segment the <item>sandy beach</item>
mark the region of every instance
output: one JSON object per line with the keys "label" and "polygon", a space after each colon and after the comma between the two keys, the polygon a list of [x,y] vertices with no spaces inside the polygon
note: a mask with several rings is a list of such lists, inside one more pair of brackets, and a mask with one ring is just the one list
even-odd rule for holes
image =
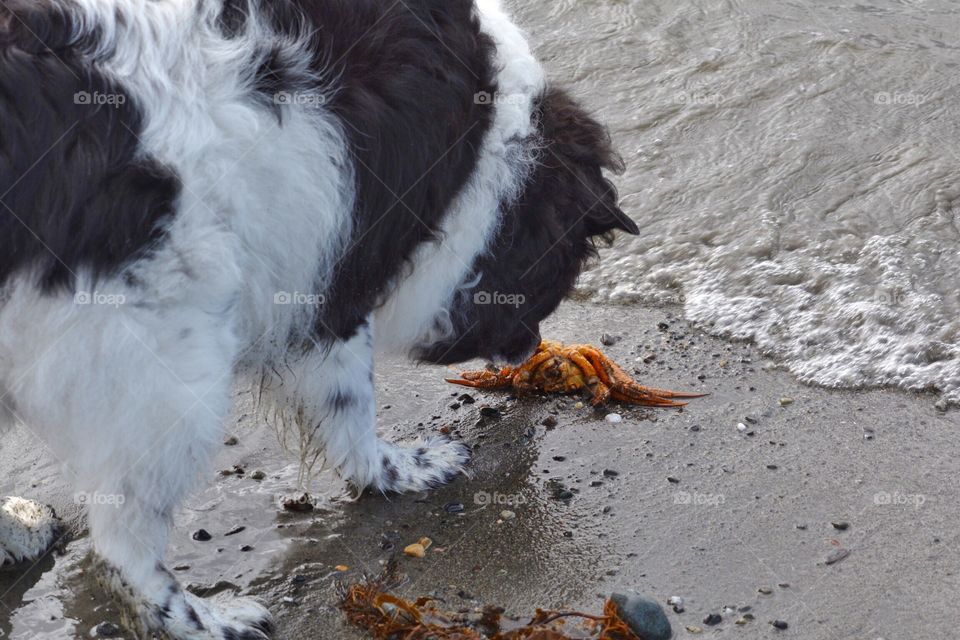
{"label": "sandy beach", "polygon": [[[319,507],[311,514],[284,513],[278,501],[297,492],[295,457],[283,454],[272,431],[241,401],[231,434],[238,442],[220,453],[218,469],[242,468],[245,474],[211,477],[209,487],[192,498],[178,520],[169,560],[184,582],[200,593],[250,593],[268,602],[279,619],[279,638],[360,639],[336,609],[336,582],[376,572],[394,555],[409,578],[402,594],[441,596],[452,610],[498,604],[519,616],[540,607],[597,610],[612,591],[633,589],[665,603],[671,595],[685,599],[685,613],[668,613],[678,638],[697,637],[687,626],[743,638],[791,637],[813,639],[949,638],[960,617],[951,603],[956,583],[958,505],[953,485],[958,465],[951,453],[958,424],[957,414],[935,410],[933,397],[887,390],[837,391],[802,386],[748,345],[717,341],[676,318],[676,309],[599,306],[572,302],[545,329],[545,336],[566,341],[599,343],[602,332],[621,339],[606,351],[645,383],[710,393],[682,411],[610,407],[624,418],[619,424],[604,420],[604,414],[561,398],[511,398],[508,393],[473,393],[477,403],[451,408],[462,391],[443,383],[447,369],[388,362],[379,370],[381,428],[397,441],[433,435],[445,426],[476,448],[469,475],[434,493],[350,500],[339,480],[324,474],[312,483]],[[81,532],[65,553],[23,576],[3,575],[0,591],[12,615],[0,617],[0,630],[11,639],[85,637],[99,622],[119,620],[119,613],[84,569],[88,543]],[[26,431],[20,430],[4,442],[0,464],[10,470],[0,491],[50,501],[66,516],[78,512],[68,489]],[[404,557],[400,549],[424,536],[434,539],[434,546],[422,560]],[[500,419],[481,417],[481,406],[500,408]],[[737,626],[744,611],[723,611],[748,607],[756,620]],[[724,615],[715,628],[702,623],[710,612]],[[840,548],[850,555],[829,566],[825,561]],[[208,542],[191,539],[201,527],[213,536]],[[464,505],[459,515],[443,509],[452,502]],[[787,621],[787,631],[772,629],[772,620]],[[267,476],[260,482],[249,477],[258,469]],[[556,428],[541,425],[552,414]],[[503,522],[504,509],[517,515]]]}

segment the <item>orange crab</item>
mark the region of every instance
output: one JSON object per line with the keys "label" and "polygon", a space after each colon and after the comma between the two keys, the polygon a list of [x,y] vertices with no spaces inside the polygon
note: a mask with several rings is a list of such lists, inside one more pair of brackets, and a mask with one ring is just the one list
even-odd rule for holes
{"label": "orange crab", "polygon": [[704,397],[705,394],[683,393],[641,386],[636,382],[614,362],[594,347],[587,345],[574,345],[566,346],[558,342],[543,341],[534,356],[518,367],[505,367],[499,370],[491,370],[463,372],[460,379],[446,379],[450,383],[480,389],[494,389],[512,387],[523,394],[541,391],[547,393],[571,393],[587,390],[592,394],[592,405],[597,406],[606,404],[611,398],[626,403],[658,407],[681,407],[687,404],[676,400]]}

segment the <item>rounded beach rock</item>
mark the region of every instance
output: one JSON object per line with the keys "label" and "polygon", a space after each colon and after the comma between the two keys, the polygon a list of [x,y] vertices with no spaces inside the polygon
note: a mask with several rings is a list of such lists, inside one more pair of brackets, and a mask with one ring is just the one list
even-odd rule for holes
{"label": "rounded beach rock", "polygon": [[637,636],[645,640],[670,640],[673,636],[670,624],[661,606],[655,601],[639,595],[615,593],[611,597],[619,615]]}

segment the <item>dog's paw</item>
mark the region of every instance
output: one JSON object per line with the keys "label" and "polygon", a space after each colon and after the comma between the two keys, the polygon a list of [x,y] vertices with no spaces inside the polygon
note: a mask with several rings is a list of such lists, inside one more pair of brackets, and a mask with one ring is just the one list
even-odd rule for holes
{"label": "dog's paw", "polygon": [[129,626],[145,636],[156,636],[169,640],[269,640],[274,630],[273,618],[267,609],[255,601],[245,598],[206,600],[184,591],[178,591],[161,605],[128,597],[126,603],[135,617],[128,620]]}
{"label": "dog's paw", "polygon": [[420,445],[406,447],[390,446],[383,451],[379,476],[374,484],[374,488],[384,492],[415,492],[436,488],[450,482],[463,472],[471,454],[470,448],[461,442],[445,439],[436,439]]}
{"label": "dog's paw", "polygon": [[[266,640],[270,638],[275,628],[272,616],[267,609],[254,600],[246,598],[233,598],[225,600],[211,601],[204,600],[185,592],[187,606],[192,609],[200,623],[207,630],[207,635],[197,636],[196,631],[183,637],[188,638],[204,637],[213,640]],[[191,623],[197,622],[191,616]]]}
{"label": "dog's paw", "polygon": [[61,527],[52,507],[33,501],[15,497],[8,497],[0,501],[0,568],[26,561],[33,561],[39,558],[51,548],[60,535]]}

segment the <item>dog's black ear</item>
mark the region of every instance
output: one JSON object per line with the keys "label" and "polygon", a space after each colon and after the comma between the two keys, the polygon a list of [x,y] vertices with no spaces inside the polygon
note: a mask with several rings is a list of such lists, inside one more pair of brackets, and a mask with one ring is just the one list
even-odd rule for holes
{"label": "dog's black ear", "polygon": [[588,215],[586,220],[588,236],[604,236],[615,230],[620,230],[632,235],[639,235],[640,231],[635,221],[630,218],[616,203],[616,190],[610,183],[611,197],[600,201]]}
{"label": "dog's black ear", "polygon": [[591,116],[562,89],[551,87],[541,101],[541,125],[544,137],[549,143],[541,160],[544,165],[556,170],[569,197],[573,215],[583,219],[587,236],[601,236],[610,241],[614,230],[621,230],[633,235],[639,235],[639,230],[635,222],[620,209],[617,190],[613,183],[604,175],[605,171],[616,174],[624,173],[624,163],[614,150],[608,130]]}

